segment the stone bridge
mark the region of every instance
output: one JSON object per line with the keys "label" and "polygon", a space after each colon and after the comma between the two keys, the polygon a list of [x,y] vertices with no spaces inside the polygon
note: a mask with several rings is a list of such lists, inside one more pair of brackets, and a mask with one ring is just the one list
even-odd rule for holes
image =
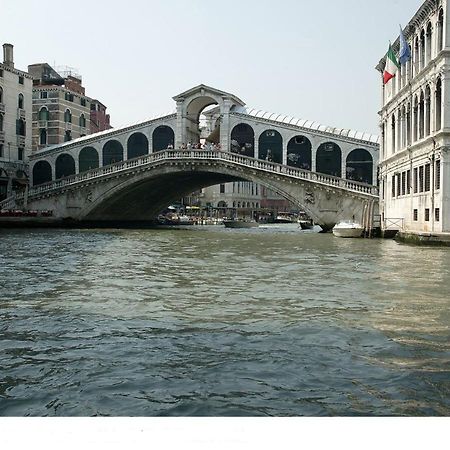
{"label": "stone bridge", "polygon": [[[340,220],[353,218],[362,222],[367,211],[378,205],[378,190],[375,186],[241,155],[225,151],[209,150],[164,150],[111,164],[31,187],[13,200],[17,205],[32,210],[52,210],[55,218],[81,224],[118,221],[147,221],[156,217],[158,213],[172,202],[196,190],[216,184],[243,180],[258,183],[283,196],[304,210],[325,230],[329,230]],[[4,202],[3,207],[11,206]]]}

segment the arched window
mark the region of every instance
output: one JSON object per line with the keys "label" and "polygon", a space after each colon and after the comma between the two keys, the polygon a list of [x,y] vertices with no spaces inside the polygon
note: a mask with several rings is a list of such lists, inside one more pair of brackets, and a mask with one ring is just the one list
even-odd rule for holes
{"label": "arched window", "polygon": [[0,131],[3,131],[3,114],[0,114]]}
{"label": "arched window", "polygon": [[41,160],[36,163],[33,167],[33,186],[53,181],[52,180],[52,170],[50,165],[46,160]]}
{"label": "arched window", "polygon": [[419,47],[420,49],[419,41],[419,37],[416,37],[415,39],[414,50],[414,76],[418,74],[420,69],[418,68],[420,68],[419,64],[420,56]]}
{"label": "arched window", "polygon": [[47,143],[47,130],[45,128],[41,128],[43,129],[40,129],[39,140],[40,145],[46,145]]}
{"label": "arched window", "polygon": [[316,171],[322,173],[338,177],[342,177],[342,155],[340,147],[337,144],[330,142],[319,145],[316,155]]}
{"label": "arched window", "polygon": [[442,50],[444,47],[444,14],[442,8],[439,12],[437,27],[438,38],[437,41],[437,46],[438,52]]}
{"label": "arched window", "polygon": [[425,114],[424,113],[425,106],[425,103],[424,92],[422,91],[420,95],[419,108],[419,139],[422,139],[424,136]]}
{"label": "arched window", "polygon": [[131,135],[128,140],[127,143],[128,159],[130,159],[145,155],[149,153],[149,146],[147,137],[143,134],[138,132]]}
{"label": "arched window", "polygon": [[18,119],[16,122],[16,134],[20,136],[24,136],[26,135],[26,131],[25,122],[23,119]]}
{"label": "arched window", "polygon": [[153,152],[165,150],[170,146],[174,147],[174,142],[175,138],[174,136],[174,132],[171,127],[163,125],[157,127],[153,132],[152,136],[153,146]]}
{"label": "arched window", "polygon": [[282,163],[282,150],[283,142],[281,134],[275,130],[266,130],[259,136],[259,159],[261,159],[277,163]]}
{"label": "arched window", "polygon": [[287,164],[290,166],[297,167],[306,170],[311,170],[312,166],[312,154],[311,150],[312,146],[310,141],[307,137],[299,135],[294,137],[288,142],[287,149]]}
{"label": "arched window", "polygon": [[418,131],[419,125],[418,116],[419,108],[418,99],[416,95],[414,100],[413,115],[413,140],[415,143],[418,139]]}
{"label": "arched window", "polygon": [[411,105],[412,104],[408,103],[406,111],[406,143],[408,147],[411,143]]}
{"label": "arched window", "polygon": [[352,180],[366,183],[371,184],[373,183],[373,159],[371,154],[367,150],[363,149],[356,149],[351,151],[347,157],[346,164],[346,178]]}
{"label": "arched window", "polygon": [[18,96],[18,107],[19,109],[23,109],[24,107],[24,98],[23,94],[20,93]]}
{"label": "arched window", "polygon": [[401,138],[401,148],[405,148],[407,139],[406,137],[407,131],[407,119],[406,110],[405,106],[403,106],[401,112]]}
{"label": "arched window", "polygon": [[432,27],[431,23],[428,23],[426,31],[426,45],[425,60],[425,64],[428,64],[432,58]]}
{"label": "arched window", "polygon": [[435,117],[435,123],[436,131],[441,130],[442,124],[441,126],[442,118],[442,85],[440,77],[437,81],[436,85],[435,98],[435,108],[436,112]]}
{"label": "arched window", "polygon": [[3,103],[3,90],[1,86],[0,87],[0,103]]}
{"label": "arched window", "polygon": [[391,141],[392,153],[395,153],[396,151],[396,119],[395,114],[392,115],[391,128]]}
{"label": "arched window", "polygon": [[86,120],[84,114],[81,114],[79,118],[79,126],[83,128],[87,127],[86,126]]}
{"label": "arched window", "polygon": [[64,121],[67,123],[71,123],[72,121],[72,115],[69,109],[66,109],[64,115]]}
{"label": "arched window", "polygon": [[123,148],[121,143],[116,140],[111,140],[106,143],[103,148],[103,166],[109,165],[123,160]]}
{"label": "arched window", "polygon": [[80,173],[88,170],[98,168],[99,166],[99,157],[98,153],[96,149],[92,147],[84,147],[79,154],[79,171]]}
{"label": "arched window", "polygon": [[57,179],[69,176],[75,174],[75,161],[73,157],[69,154],[63,153],[58,156],[55,163],[55,179]]}
{"label": "arched window", "polygon": [[420,36],[420,69],[422,69],[425,65],[425,51],[426,43],[425,36],[425,32],[426,31],[422,30]]}
{"label": "arched window", "polygon": [[48,121],[49,119],[49,112],[47,108],[46,107],[42,107],[39,111],[38,116],[38,120],[41,121]]}
{"label": "arched window", "polygon": [[431,91],[429,86],[427,84],[425,91],[425,136],[429,136],[431,131]]}
{"label": "arched window", "polygon": [[231,133],[231,146],[230,150],[234,153],[238,153],[245,156],[254,157],[254,132],[253,128],[249,125],[244,123],[240,123],[234,127]]}

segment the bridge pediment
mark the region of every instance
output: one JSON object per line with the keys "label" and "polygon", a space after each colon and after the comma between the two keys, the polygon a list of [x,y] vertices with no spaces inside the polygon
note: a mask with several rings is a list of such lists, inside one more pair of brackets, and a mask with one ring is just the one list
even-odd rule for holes
{"label": "bridge pediment", "polygon": [[190,102],[196,98],[205,97],[209,97],[215,100],[219,104],[219,99],[224,100],[226,99],[231,100],[232,104],[241,106],[245,106],[245,103],[235,95],[203,84],[199,84],[201,85],[196,86],[173,97],[176,102]]}

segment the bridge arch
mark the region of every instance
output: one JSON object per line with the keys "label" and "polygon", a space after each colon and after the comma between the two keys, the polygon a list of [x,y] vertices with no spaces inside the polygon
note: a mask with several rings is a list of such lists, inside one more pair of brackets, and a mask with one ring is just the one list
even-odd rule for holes
{"label": "bridge arch", "polygon": [[119,141],[115,140],[109,140],[103,147],[102,153],[103,159],[103,166],[109,165],[119,161],[123,161],[124,157],[123,152],[123,146]]}
{"label": "bridge arch", "polygon": [[59,179],[65,177],[75,174],[75,161],[73,156],[67,153],[62,153],[56,158],[55,165],[55,179]]}
{"label": "bridge arch", "polygon": [[40,160],[34,164],[32,172],[33,176],[33,186],[53,181],[52,180],[52,168],[49,162],[45,160]]}
{"label": "bridge arch", "polygon": [[302,135],[297,135],[290,139],[287,146],[287,165],[300,168],[306,170],[312,170],[312,145],[310,140],[306,136]]}
{"label": "bridge arch", "polygon": [[277,130],[271,129],[267,129],[260,134],[258,143],[259,155],[259,159],[267,160],[273,162],[277,163],[282,164],[283,158],[283,139],[281,135]]}
{"label": "bridge arch", "polygon": [[333,142],[327,142],[322,144],[321,144],[317,150],[316,157],[316,171],[322,173],[338,177],[342,177],[342,152],[340,146]]}
{"label": "bridge arch", "polygon": [[350,152],[347,157],[346,162],[346,178],[352,180],[362,182],[369,184],[373,184],[373,158],[369,151],[362,149],[355,149]]}
{"label": "bridge arch", "polygon": [[143,156],[149,153],[149,145],[147,137],[143,133],[139,132],[135,132],[128,138],[127,143],[127,151],[128,159],[137,158],[135,157]]}
{"label": "bridge arch", "polygon": [[170,146],[174,147],[175,135],[173,130],[170,126],[166,125],[160,125],[154,129],[152,134],[153,152],[161,151],[166,149]]}
{"label": "bridge arch", "polygon": [[79,166],[79,172],[83,172],[92,169],[99,168],[99,156],[98,151],[93,147],[89,146],[81,149],[81,150],[78,156]]}
{"label": "bridge arch", "polygon": [[231,135],[231,152],[240,154],[244,156],[255,157],[255,134],[253,128],[249,124],[245,123],[239,123],[232,128]]}

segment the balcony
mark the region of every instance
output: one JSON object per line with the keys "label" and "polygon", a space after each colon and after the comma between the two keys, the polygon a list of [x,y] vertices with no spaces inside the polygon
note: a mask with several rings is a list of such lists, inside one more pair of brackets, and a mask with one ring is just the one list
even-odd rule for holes
{"label": "balcony", "polygon": [[20,119],[25,120],[26,116],[26,113],[24,109],[18,108],[17,113],[17,118]]}
{"label": "balcony", "polygon": [[46,120],[39,120],[38,123],[38,128],[47,128],[48,126],[48,121]]}
{"label": "balcony", "polygon": [[0,113],[5,113],[5,104],[1,103],[0,104]]}
{"label": "balcony", "polygon": [[18,135],[17,138],[17,146],[20,148],[24,148],[25,146],[25,136],[22,136]]}
{"label": "balcony", "polygon": [[72,123],[70,122],[65,122],[65,130],[71,131],[72,129]]}
{"label": "balcony", "polygon": [[0,144],[3,144],[5,140],[5,133],[4,131],[0,131]]}

